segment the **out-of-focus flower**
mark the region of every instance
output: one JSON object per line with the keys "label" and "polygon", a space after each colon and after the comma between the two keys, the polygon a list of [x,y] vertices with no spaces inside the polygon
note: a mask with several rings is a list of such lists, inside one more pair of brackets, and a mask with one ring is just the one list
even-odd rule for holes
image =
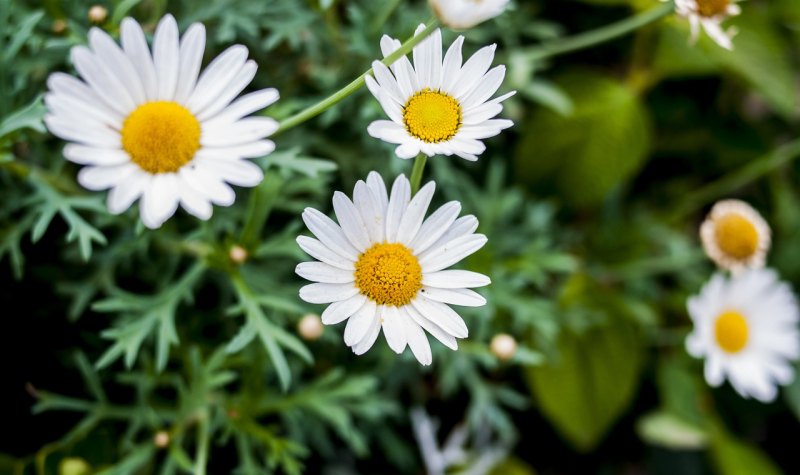
{"label": "out-of-focus flower", "polygon": [[501,14],[509,3],[509,0],[429,0],[429,4],[441,23],[453,29],[467,29]]}
{"label": "out-of-focus flower", "polygon": [[316,209],[306,208],[302,218],[317,239],[301,236],[296,240],[302,249],[320,262],[304,262],[296,267],[297,274],[315,283],[301,287],[300,297],[309,303],[330,304],[321,315],[323,324],[334,324],[347,320],[343,341],[357,354],[363,354],[372,347],[382,329],[389,347],[399,355],[408,346],[421,364],[428,365],[433,361],[425,329],[450,349],[457,349],[456,338],[467,338],[468,328],[462,318],[447,305],[480,306],[486,303],[485,299],[470,288],[488,285],[491,279],[481,274],[463,270],[444,270],[482,247],[488,241],[484,235],[474,233],[478,225],[477,219],[471,215],[457,218],[462,206],[456,201],[449,202],[424,219],[435,189],[434,182],[427,183],[412,199],[409,181],[402,175],[395,179],[390,196],[380,175],[372,171],[367,179],[356,184],[352,202],[344,193],[336,192],[332,200],[339,225]]}
{"label": "out-of-focus flower", "polygon": [[229,251],[229,258],[233,263],[238,264],[243,264],[249,258],[248,253],[246,249],[240,245],[232,245]]}
{"label": "out-of-focus flower", "polygon": [[162,430],[155,433],[153,440],[155,446],[162,449],[167,447],[170,443],[170,436],[168,432]]}
{"label": "out-of-focus flower", "polygon": [[318,339],[322,336],[324,329],[320,316],[315,314],[304,315],[298,323],[297,328],[298,332],[302,338],[309,341],[313,341]]}
{"label": "out-of-focus flower", "polygon": [[729,50],[733,49],[733,38],[736,33],[736,28],[723,29],[722,24],[728,17],[739,15],[742,9],[733,0],[675,0],[676,12],[689,20],[691,31],[691,41],[695,42],[699,36],[701,26],[710,37],[720,46]]}
{"label": "out-of-focus flower", "polygon": [[800,333],[797,328],[799,313],[795,296],[788,285],[779,281],[775,272],[769,269],[756,269],[727,279],[723,274],[717,274],[706,284],[698,295],[689,299],[687,304],[688,312],[694,324],[694,328],[685,341],[687,350],[692,356],[705,359],[705,378],[709,385],[716,387],[727,379],[738,393],[746,398],[753,397],[763,402],[773,401],[777,394],[777,386],[792,383],[794,372],[790,362],[800,357]]}
{"label": "out-of-focus flower", "polygon": [[108,16],[108,9],[101,5],[93,5],[88,11],[87,15],[90,22],[95,24],[99,24],[105,22]]}
{"label": "out-of-focus flower", "polygon": [[[493,118],[503,110],[501,102],[514,94],[514,91],[490,100],[505,78],[505,66],[500,65],[490,69],[496,45],[486,46],[477,52],[463,64],[461,50],[464,38],[459,36],[442,59],[442,32],[438,29],[413,49],[414,65],[407,57],[399,58],[390,68],[377,61],[373,62],[374,77],[366,76],[366,84],[391,120],[376,120],[368,126],[368,133],[373,137],[398,145],[396,155],[407,160],[423,153],[427,155],[455,155],[474,162],[485,149],[482,140],[499,134],[502,130],[512,126],[513,121]],[[386,57],[400,47],[400,41],[384,35],[381,41],[382,54]],[[424,25],[419,26],[416,35],[424,29]]]}
{"label": "out-of-focus flower", "polygon": [[192,24],[181,39],[175,18],[167,14],[156,28],[151,56],[143,31],[136,21],[126,17],[121,24],[121,48],[102,30],[94,27],[89,33],[89,47],[77,46],[72,49],[72,60],[83,81],[62,73],[54,73],[48,80],[46,125],[53,134],[72,142],[64,148],[64,157],[84,166],[77,177],[81,185],[91,190],[109,189],[108,206],[111,213],[122,213],[141,197],[140,213],[143,224],[155,229],[173,215],[179,204],[196,217],[207,219],[212,215],[212,203],[227,207],[235,201],[235,194],[228,184],[253,187],[263,179],[262,169],[247,159],[266,155],[274,150],[274,143],[264,139],[278,128],[277,122],[267,117],[244,117],[276,101],[279,93],[274,89],[257,91],[231,102],[252,81],[257,68],[255,62],[247,60],[248,49],[240,45],[229,47],[199,75],[205,44],[205,30],[202,24]]}
{"label": "out-of-focus flower", "polygon": [[494,336],[490,343],[490,350],[497,358],[503,361],[507,361],[514,357],[517,349],[517,343],[513,336],[502,333]]}
{"label": "out-of-focus flower", "polygon": [[771,239],[771,232],[769,226],[758,212],[745,202],[737,200],[725,200],[716,203],[700,227],[700,236],[705,252],[719,267],[737,273],[749,268],[763,267],[770,247]]}

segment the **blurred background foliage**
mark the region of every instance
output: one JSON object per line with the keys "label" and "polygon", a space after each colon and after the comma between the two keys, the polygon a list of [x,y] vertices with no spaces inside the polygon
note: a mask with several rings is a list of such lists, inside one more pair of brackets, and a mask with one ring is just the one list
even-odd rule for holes
{"label": "blurred background foliage", "polygon": [[[0,473],[72,475],[158,473],[425,473],[424,452],[451,473],[527,475],[537,473],[771,474],[800,472],[796,451],[800,412],[800,380],[784,390],[778,402],[766,405],[740,398],[727,386],[712,390],[702,380],[702,363],[688,358],[682,344],[690,325],[684,303],[714,271],[701,252],[696,228],[715,199],[735,196],[753,203],[774,227],[774,246],[769,262],[796,287],[800,281],[800,202],[793,159],[800,155],[800,54],[800,3],[795,0],[744,1],[733,53],[704,38],[690,46],[686,21],[672,16],[611,42],[569,55],[543,59],[536,45],[599,27],[661,5],[653,0],[517,0],[505,15],[465,33],[468,53],[491,41],[499,44],[496,62],[509,66],[503,91],[518,90],[504,112],[517,125],[492,140],[478,164],[440,157],[430,161],[426,177],[437,180],[437,203],[457,198],[479,221],[490,243],[462,266],[491,276],[487,307],[463,310],[471,333],[455,353],[434,342],[434,365],[422,369],[409,353],[397,358],[381,341],[364,357],[354,357],[341,341],[342,327],[328,327],[319,340],[304,340],[295,328],[302,315],[321,310],[298,300],[294,265],[305,257],[293,240],[303,229],[298,214],[308,205],[329,212],[333,189],[347,192],[372,169],[389,176],[410,172],[410,163],[394,158],[391,147],[367,136],[366,125],[383,113],[365,89],[317,118],[277,137],[278,151],[258,161],[267,172],[262,186],[237,190],[237,202],[205,223],[181,213],[157,232],[143,229],[135,209],[116,217],[106,213],[103,194],[83,191],[75,182],[77,167],[61,158],[62,142],[47,134],[42,124],[44,83],[52,71],[71,71],[68,48],[86,42],[91,2],[84,0],[0,0],[0,282],[5,308],[1,354],[4,395],[0,433]],[[278,87],[283,98],[266,112],[279,120],[323,98],[365,70],[378,54],[381,34],[404,38],[431,15],[424,1],[312,0],[112,0],[99,3],[108,13],[95,23],[115,36],[121,18],[133,15],[150,33],[163,13],[174,13],[182,29],[199,20],[209,28],[206,60],[234,42],[247,45],[260,70],[251,88]],[[489,342],[498,333],[512,334],[520,344],[510,360],[492,351]],[[240,266],[228,256],[233,244],[245,249],[250,258]]]}

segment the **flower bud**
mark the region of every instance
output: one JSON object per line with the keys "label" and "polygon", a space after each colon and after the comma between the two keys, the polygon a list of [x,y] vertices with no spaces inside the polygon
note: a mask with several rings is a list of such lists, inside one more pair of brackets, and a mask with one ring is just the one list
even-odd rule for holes
{"label": "flower bud", "polygon": [[55,34],[61,34],[65,32],[67,28],[67,23],[62,19],[58,19],[54,20],[51,26],[51,31]]}
{"label": "flower bud", "polygon": [[98,24],[105,22],[108,16],[108,9],[100,5],[94,5],[89,9],[88,14],[88,18],[91,23]]}
{"label": "flower bud", "polygon": [[242,246],[238,245],[233,245],[229,251],[229,257],[232,262],[236,264],[242,264],[246,261],[249,256],[247,251]]}
{"label": "flower bud", "polygon": [[155,446],[161,449],[165,448],[169,445],[170,441],[170,436],[168,432],[162,430],[157,432],[154,436],[154,442]]}
{"label": "flower bud", "polygon": [[429,0],[429,4],[437,17],[443,25],[455,29],[465,29],[470,28],[478,24],[495,17],[502,13],[508,3],[508,0]]}
{"label": "flower bud", "polygon": [[92,471],[91,467],[84,459],[76,457],[66,457],[60,461],[58,468],[58,475],[89,475]]}
{"label": "flower bud", "polygon": [[494,336],[491,341],[490,346],[491,352],[499,359],[503,361],[508,361],[513,357],[517,349],[517,341],[510,335],[502,333]]}
{"label": "flower bud", "polygon": [[323,332],[324,328],[323,324],[319,316],[315,314],[307,314],[299,321],[297,326],[298,332],[303,339],[310,341],[316,340],[320,338]]}

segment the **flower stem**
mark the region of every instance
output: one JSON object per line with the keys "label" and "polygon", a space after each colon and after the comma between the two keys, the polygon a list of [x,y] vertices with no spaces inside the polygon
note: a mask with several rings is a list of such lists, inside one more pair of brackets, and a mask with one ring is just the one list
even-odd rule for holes
{"label": "flower stem", "polygon": [[425,166],[427,159],[427,155],[421,152],[416,158],[413,165],[410,181],[411,185],[411,194],[412,196],[416,194],[420,187],[421,182]]}
{"label": "flower stem", "polygon": [[258,240],[260,235],[284,183],[282,177],[276,172],[267,171],[260,185],[253,190],[248,205],[247,215],[242,233],[239,242],[249,250],[258,244]]}
{"label": "flower stem", "polygon": [[639,14],[611,24],[583,33],[570,37],[554,40],[531,48],[526,51],[527,58],[538,60],[583,49],[606,42],[629,33],[658,20],[672,13],[675,9],[673,2],[668,2],[658,7],[653,8]]}
{"label": "flower stem", "polygon": [[[279,127],[275,134],[281,133],[306,121],[318,115],[336,104],[352,94],[364,85],[366,76],[372,73],[371,68],[354,80],[335,93],[319,102],[280,122]],[[427,23],[425,29],[415,36],[413,36],[407,40],[395,51],[382,60],[383,64],[389,66],[397,60],[412,51],[413,47],[417,45],[434,31],[438,26],[438,21],[435,18]]]}
{"label": "flower stem", "polygon": [[208,414],[201,413],[196,436],[197,450],[195,461],[194,475],[205,475],[208,458],[208,454],[210,435],[210,430],[208,420]]}

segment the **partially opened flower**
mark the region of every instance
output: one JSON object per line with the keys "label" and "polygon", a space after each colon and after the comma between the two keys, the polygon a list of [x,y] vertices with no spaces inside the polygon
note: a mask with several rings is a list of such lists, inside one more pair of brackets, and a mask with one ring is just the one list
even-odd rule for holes
{"label": "partially opened flower", "polygon": [[240,45],[230,47],[208,65],[203,73],[199,74],[205,46],[205,30],[202,24],[192,24],[180,40],[176,20],[168,14],[160,22],[155,32],[152,56],[140,25],[128,17],[121,24],[121,48],[102,30],[94,28],[89,32],[89,47],[79,46],[72,49],[72,60],[83,81],[62,73],[54,73],[48,80],[49,91],[45,98],[48,112],[44,122],[52,133],[72,143],[63,148],[65,158],[85,166],[79,173],[77,181],[90,190],[110,189],[107,206],[112,213],[122,213],[141,197],[139,215],[146,226],[156,228],[173,215],[179,204],[190,213],[207,220],[212,214],[212,203],[226,207],[234,202],[235,196],[228,183],[241,186],[254,186],[264,178],[261,169],[247,159],[262,156],[274,151],[274,143],[264,139],[277,129],[277,122],[267,117],[244,117],[277,101],[278,93],[274,88],[257,91],[233,101],[252,80],[257,68],[255,62],[247,60],[248,49]]}
{"label": "partially opened flower", "polygon": [[730,17],[741,14],[741,8],[732,0],[675,0],[676,12],[689,20],[691,31],[691,41],[695,42],[699,35],[699,31],[701,26],[710,37],[720,46],[729,50],[733,49],[733,38],[736,33],[735,28],[723,29],[722,23]]}
{"label": "partially opened flower", "polygon": [[489,278],[481,274],[464,270],[444,270],[482,247],[488,241],[484,235],[474,233],[479,223],[474,216],[457,217],[462,207],[455,201],[449,202],[424,219],[436,185],[431,181],[412,198],[408,180],[402,175],[395,180],[389,197],[381,176],[372,171],[367,179],[356,184],[352,201],[342,192],[334,193],[333,204],[339,225],[316,209],[306,208],[302,218],[317,239],[300,235],[297,240],[303,250],[320,262],[300,263],[295,271],[302,277],[315,282],[300,289],[300,297],[309,303],[330,304],[321,315],[322,323],[330,325],[347,320],[343,340],[357,354],[363,354],[372,347],[382,329],[389,347],[399,354],[408,346],[421,364],[428,365],[433,360],[425,330],[451,349],[457,349],[456,338],[465,338],[469,334],[465,321],[448,305],[482,306],[486,300],[470,288],[489,285]]}
{"label": "partially opened flower", "polygon": [[791,383],[794,377],[791,361],[797,360],[800,355],[800,333],[797,328],[799,314],[796,299],[788,285],[779,281],[774,271],[767,269],[756,269],[730,278],[718,273],[704,286],[699,295],[690,298],[687,305],[689,314],[694,324],[694,331],[687,337],[686,348],[692,356],[705,358],[705,378],[711,386],[719,386],[726,378],[738,393],[746,398],[753,397],[765,403],[774,400],[777,394],[777,386]]}
{"label": "partially opened flower", "polygon": [[715,204],[700,228],[700,234],[703,246],[708,256],[721,268],[735,272],[739,272],[748,268],[764,267],[767,253],[770,247],[771,233],[769,226],[757,211],[748,204],[739,200],[723,200]]}
{"label": "partially opened flower", "polygon": [[[496,135],[513,124],[510,120],[494,119],[503,109],[501,102],[514,94],[513,92],[491,99],[502,83],[505,76],[505,66],[490,67],[494,57],[495,45],[483,47],[462,65],[462,46],[464,38],[460,37],[452,44],[442,59],[442,32],[438,29],[413,49],[414,64],[406,57],[399,58],[390,68],[377,61],[373,62],[374,77],[366,76],[366,84],[391,120],[378,120],[369,125],[368,132],[371,136],[398,145],[395,152],[400,158],[409,159],[421,153],[428,155],[455,155],[474,162],[485,149],[482,140]],[[401,43],[385,35],[381,41],[382,54],[386,57],[400,47]],[[416,35],[424,29],[424,25],[419,26]]]}
{"label": "partially opened flower", "polygon": [[429,4],[442,24],[455,29],[467,29],[501,14],[509,2],[509,0],[429,0]]}

